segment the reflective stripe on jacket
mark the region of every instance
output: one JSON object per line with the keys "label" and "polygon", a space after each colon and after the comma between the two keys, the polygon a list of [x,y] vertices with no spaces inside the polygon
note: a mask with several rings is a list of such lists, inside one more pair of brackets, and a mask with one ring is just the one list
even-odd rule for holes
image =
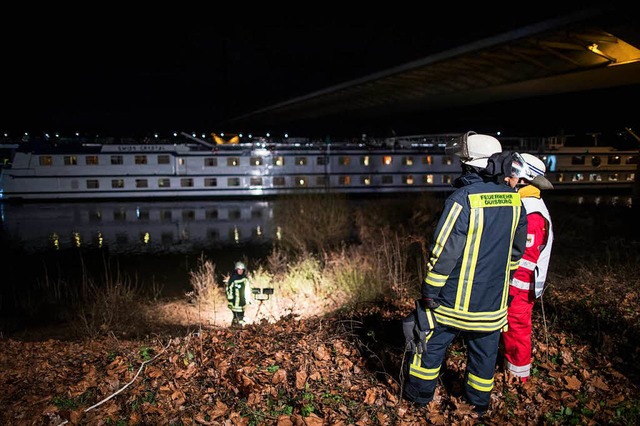
{"label": "reflective stripe on jacket", "polygon": [[525,249],[527,228],[526,215],[517,191],[502,183],[484,182],[480,176],[472,174],[465,176],[466,185],[458,189],[447,198],[443,212],[437,225],[427,268],[428,272],[422,286],[422,296],[431,298],[441,304],[435,311],[438,323],[463,330],[490,332],[506,326],[508,289],[510,278],[516,269]]}

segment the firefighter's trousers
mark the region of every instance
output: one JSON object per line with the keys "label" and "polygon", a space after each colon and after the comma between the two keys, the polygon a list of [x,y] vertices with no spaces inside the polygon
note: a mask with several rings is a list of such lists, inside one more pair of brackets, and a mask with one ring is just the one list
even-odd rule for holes
{"label": "firefighter's trousers", "polygon": [[494,375],[501,331],[486,332],[476,332],[464,331],[444,326],[437,326],[427,344],[427,351],[421,354],[415,354],[409,367],[409,375],[405,389],[405,396],[410,400],[419,404],[426,404],[432,400],[444,357],[449,346],[457,335],[463,335],[468,351],[465,378],[465,395],[469,403],[478,406],[489,406],[490,396],[494,383]]}

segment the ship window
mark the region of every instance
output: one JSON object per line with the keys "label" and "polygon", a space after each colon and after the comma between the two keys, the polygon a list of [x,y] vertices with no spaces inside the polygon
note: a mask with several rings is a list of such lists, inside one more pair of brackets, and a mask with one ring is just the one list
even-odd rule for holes
{"label": "ship window", "polygon": [[296,157],[295,160],[295,164],[298,165],[306,165],[307,163],[307,157]]}
{"label": "ship window", "polygon": [[577,173],[573,175],[572,180],[573,181],[583,181],[584,179],[584,175],[581,173]]}
{"label": "ship window", "polygon": [[618,155],[612,155],[608,156],[608,164],[621,164],[621,157]]}
{"label": "ship window", "polygon": [[316,164],[319,165],[324,165],[328,164],[327,162],[327,158],[323,156],[318,156],[316,160]]}
{"label": "ship window", "polygon": [[102,219],[102,214],[100,210],[93,210],[89,212],[89,221],[92,222],[100,222]]}
{"label": "ship window", "polygon": [[194,185],[193,179],[191,178],[181,178],[180,181],[180,186],[183,187],[193,187]]}
{"label": "ship window", "polygon": [[148,210],[138,210],[137,213],[137,219],[140,220],[149,220],[150,216],[150,214]]}
{"label": "ship window", "polygon": [[98,156],[95,155],[85,156],[85,161],[86,165],[99,165]]}
{"label": "ship window", "polygon": [[360,181],[362,185],[367,185],[365,186],[371,185],[371,176],[367,175],[364,175],[360,177]]}
{"label": "ship window", "polygon": [[157,160],[158,164],[170,164],[170,156],[168,155],[158,155]]}
{"label": "ship window", "polygon": [[242,213],[241,215],[241,210],[237,209],[231,209],[228,214],[228,218],[232,220],[237,220],[241,219]]}
{"label": "ship window", "polygon": [[585,164],[585,157],[583,156],[573,156],[571,162],[571,164],[576,165],[581,165]]}
{"label": "ship window", "polygon": [[450,184],[452,180],[450,175],[443,175],[442,178],[442,183],[449,184]]}
{"label": "ship window", "polygon": [[213,167],[217,166],[217,158],[211,157],[208,157],[204,158],[204,166],[207,167]]}
{"label": "ship window", "polygon": [[285,177],[281,176],[275,176],[277,177],[273,177],[273,186],[285,186]]}
{"label": "ship window", "polygon": [[117,209],[113,211],[113,219],[116,221],[125,221],[126,219],[126,210],[122,209]]}
{"label": "ship window", "polygon": [[234,177],[227,179],[227,186],[230,187],[236,187],[240,186],[240,178]]}
{"label": "ship window", "polygon": [[111,164],[114,165],[122,165],[123,163],[123,156],[121,155],[112,155],[111,158]]}
{"label": "ship window", "polygon": [[75,189],[74,190],[79,188],[78,181],[74,179],[74,180],[71,181],[71,189]]}
{"label": "ship window", "polygon": [[158,180],[158,187],[163,188],[167,188],[171,186],[170,183],[170,179],[168,178],[161,178],[159,179]]}
{"label": "ship window", "polygon": [[618,181],[619,176],[618,173],[610,173],[609,176],[609,181]]}
{"label": "ship window", "polygon": [[229,239],[237,243],[238,242],[239,242],[241,237],[239,229],[237,227],[233,227],[235,228],[229,230]]}
{"label": "ship window", "polygon": [[412,185],[414,184],[414,179],[412,175],[403,175],[402,178],[403,184]]}
{"label": "ship window", "polygon": [[595,182],[599,182],[602,181],[602,178],[600,174],[598,173],[591,173],[589,176],[589,181]]}
{"label": "ship window", "polygon": [[135,182],[136,188],[146,188],[148,187],[148,183],[147,179],[136,179]]}
{"label": "ship window", "polygon": [[361,159],[361,164],[365,166],[369,166],[370,164],[370,156],[366,155],[368,156],[362,156]]}
{"label": "ship window", "polygon": [[172,219],[172,211],[170,210],[161,210],[160,215],[160,219],[163,221],[171,221]]}
{"label": "ship window", "polygon": [[111,182],[111,187],[114,188],[124,188],[124,180],[122,179],[112,179]]}
{"label": "ship window", "polygon": [[351,176],[347,175],[342,175],[341,177],[340,175],[338,181],[340,185],[351,185]]}
{"label": "ship window", "polygon": [[178,165],[183,166],[185,165],[185,159],[183,158],[178,158],[177,163],[178,161]]}
{"label": "ship window", "polygon": [[44,166],[51,166],[52,164],[52,157],[50,156],[39,156],[39,165]]}
{"label": "ship window", "polygon": [[564,175],[563,173],[560,173],[556,174],[556,181],[559,182],[563,182],[564,180]]}
{"label": "ship window", "polygon": [[216,241],[219,240],[220,237],[219,232],[217,229],[210,229],[207,231],[208,239],[212,241]]}
{"label": "ship window", "polygon": [[422,157],[422,163],[428,165],[432,165],[433,163],[433,159],[431,155],[426,155],[428,156]]}
{"label": "ship window", "polygon": [[328,185],[328,181],[327,176],[317,176],[316,179],[316,186],[324,186]]}
{"label": "ship window", "polygon": [[194,220],[195,218],[195,211],[193,210],[184,210],[182,213],[182,219],[185,220]]}
{"label": "ship window", "polygon": [[596,167],[600,166],[601,162],[601,157],[599,156],[592,156],[591,158],[591,162],[592,166]]}
{"label": "ship window", "polygon": [[263,231],[261,227],[262,226],[258,226],[252,230],[252,237],[255,238],[262,238],[263,236]]}
{"label": "ship window", "polygon": [[338,164],[342,166],[348,166],[350,163],[350,157],[346,156],[341,156],[340,158],[339,156]]}
{"label": "ship window", "polygon": [[77,156],[64,156],[64,164],[67,165],[77,165]]}
{"label": "ship window", "polygon": [[382,157],[382,164],[385,165],[391,165],[392,163],[392,156],[388,155]]}
{"label": "ship window", "polygon": [[116,240],[116,244],[123,245],[128,243],[129,239],[127,234],[123,232],[118,232],[120,233],[116,233],[115,240]]}
{"label": "ship window", "polygon": [[251,177],[250,180],[250,185],[253,186],[262,186],[262,178],[260,177]]}
{"label": "ship window", "polygon": [[393,184],[393,176],[389,175],[383,175],[382,178],[382,184]]}
{"label": "ship window", "polygon": [[409,166],[414,164],[413,157],[405,156],[407,157],[403,157],[403,165],[409,165]]}
{"label": "ship window", "polygon": [[147,156],[145,155],[135,155],[134,159],[134,163],[138,165],[143,165],[148,163]]}
{"label": "ship window", "polygon": [[304,176],[297,176],[293,179],[295,179],[295,185],[298,187],[305,187],[307,186],[308,178]]}
{"label": "ship window", "polygon": [[218,211],[217,209],[213,209],[211,210],[207,210],[205,213],[206,220],[207,219],[217,219],[218,217]]}
{"label": "ship window", "polygon": [[263,217],[263,213],[262,210],[251,210],[251,218],[254,219],[260,219]]}
{"label": "ship window", "polygon": [[86,185],[87,189],[98,189],[99,187],[99,181],[96,179],[89,179],[86,181]]}
{"label": "ship window", "polygon": [[259,166],[263,165],[263,158],[261,157],[251,157],[250,164],[253,166]]}
{"label": "ship window", "polygon": [[273,165],[276,166],[284,166],[284,157],[280,156],[276,156],[274,157],[273,158]]}
{"label": "ship window", "polygon": [[627,178],[626,180],[629,181],[635,181],[635,173],[631,172],[633,173],[628,173]]}
{"label": "ship window", "polygon": [[430,185],[434,183],[434,179],[432,174],[428,174],[423,176],[423,183],[426,184]]}
{"label": "ship window", "polygon": [[239,157],[230,157],[228,158],[227,159],[227,166],[232,167],[234,167],[239,166],[240,162],[240,161]]}
{"label": "ship window", "polygon": [[628,156],[626,159],[625,163],[628,164],[637,164],[638,162],[638,157],[636,156]]}
{"label": "ship window", "polygon": [[217,186],[217,178],[206,178],[205,177],[204,182],[205,187],[213,187]]}
{"label": "ship window", "polygon": [[442,159],[442,164],[446,165],[450,165],[453,164],[453,160],[451,156],[443,156]]}

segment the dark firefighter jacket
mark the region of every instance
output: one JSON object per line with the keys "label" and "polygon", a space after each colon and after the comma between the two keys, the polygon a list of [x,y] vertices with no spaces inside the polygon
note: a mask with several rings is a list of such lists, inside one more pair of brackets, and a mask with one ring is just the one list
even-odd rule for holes
{"label": "dark firefighter jacket", "polygon": [[525,249],[527,228],[526,215],[517,191],[502,183],[488,182],[475,173],[468,173],[458,179],[459,188],[448,197],[434,234],[435,240],[432,244],[427,275],[422,284],[422,296],[431,298],[440,304],[435,313],[438,324],[449,326],[463,330],[486,332],[498,330],[507,324],[507,301],[510,278],[517,268]]}
{"label": "dark firefighter jacket", "polygon": [[226,285],[226,292],[229,310],[230,309],[235,312],[243,312],[249,300],[251,290],[249,281],[246,275],[246,272],[240,275],[234,272],[230,277]]}

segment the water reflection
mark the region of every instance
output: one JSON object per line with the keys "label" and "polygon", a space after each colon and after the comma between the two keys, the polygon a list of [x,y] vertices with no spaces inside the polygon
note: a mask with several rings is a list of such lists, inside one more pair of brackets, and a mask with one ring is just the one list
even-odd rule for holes
{"label": "water reflection", "polygon": [[105,248],[114,253],[188,253],[200,250],[247,243],[268,242],[274,237],[275,232],[272,225],[273,215],[273,201],[240,200],[236,201],[187,201],[134,203],[124,202],[68,203],[44,204],[0,204],[4,244],[18,245],[29,252],[60,250],[68,248]]}

